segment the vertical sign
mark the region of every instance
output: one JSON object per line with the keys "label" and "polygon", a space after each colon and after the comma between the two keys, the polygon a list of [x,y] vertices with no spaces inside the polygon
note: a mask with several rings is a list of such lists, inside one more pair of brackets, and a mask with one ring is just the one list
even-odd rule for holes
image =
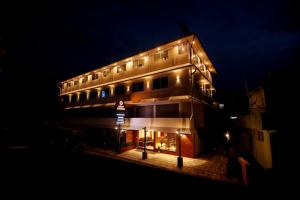
{"label": "vertical sign", "polygon": [[125,106],[123,101],[121,100],[119,101],[117,101],[116,104],[116,124],[124,124],[125,122]]}

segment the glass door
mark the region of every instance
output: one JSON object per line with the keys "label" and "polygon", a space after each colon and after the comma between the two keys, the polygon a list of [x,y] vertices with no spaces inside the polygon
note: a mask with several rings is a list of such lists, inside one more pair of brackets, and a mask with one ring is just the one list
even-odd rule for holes
{"label": "glass door", "polygon": [[144,137],[145,135],[144,130],[139,130],[138,145],[139,148],[144,148],[145,143],[146,145],[146,149],[150,150],[154,150],[154,131],[147,131],[146,136],[146,142]]}

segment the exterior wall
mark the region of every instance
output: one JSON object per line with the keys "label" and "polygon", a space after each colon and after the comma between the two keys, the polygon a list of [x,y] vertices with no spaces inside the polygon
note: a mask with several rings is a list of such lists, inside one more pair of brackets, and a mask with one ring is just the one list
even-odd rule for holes
{"label": "exterior wall", "polygon": [[126,133],[126,143],[132,143],[136,144],[137,136],[138,131],[134,130],[127,130]]}
{"label": "exterior wall", "polygon": [[[194,142],[193,135],[191,134],[187,134],[181,137],[182,156],[187,157],[196,157],[196,156],[194,152]],[[177,146],[177,153],[178,151],[178,144]]]}
{"label": "exterior wall", "polygon": [[238,124],[242,127],[248,129],[251,135],[253,148],[253,151],[251,152],[259,164],[263,167],[267,169],[272,167],[272,154],[271,149],[270,134],[267,130],[263,130],[262,127],[262,123],[261,114],[259,113],[253,114],[254,114],[241,116],[239,118]]}
{"label": "exterior wall", "polygon": [[203,142],[199,136],[200,133],[196,131],[195,130],[193,134],[194,138],[194,147],[195,157],[197,157],[201,154],[200,153],[204,151],[204,149]]}
{"label": "exterior wall", "polygon": [[252,132],[252,139],[254,148],[252,149],[254,150],[253,152],[254,156],[260,165],[264,167],[266,169],[272,168],[272,154],[271,149],[270,134],[268,131],[258,130],[260,131],[254,130]]}
{"label": "exterior wall", "polygon": [[194,114],[195,120],[195,128],[205,128],[205,108],[204,110],[205,105],[201,103],[193,103]]}

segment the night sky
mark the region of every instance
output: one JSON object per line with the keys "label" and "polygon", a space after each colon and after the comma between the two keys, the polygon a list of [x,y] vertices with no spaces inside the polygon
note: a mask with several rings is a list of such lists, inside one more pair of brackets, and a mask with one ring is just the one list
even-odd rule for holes
{"label": "night sky", "polygon": [[[298,9],[295,1],[286,0],[240,1],[218,1],[214,0],[204,1],[135,1],[123,0],[106,2],[96,1],[63,0],[59,1],[22,1],[18,2],[8,1],[0,6],[0,46],[2,50],[2,57],[0,74],[3,82],[7,83],[13,79],[17,79],[35,89],[36,95],[41,95],[57,82],[88,71],[133,54],[183,36],[187,28],[198,35],[201,42],[216,68],[218,73],[215,79],[217,91],[223,89],[227,90],[244,88],[244,80],[255,83],[257,78],[269,70],[296,64],[300,41],[300,27]],[[15,90],[15,85],[10,84]],[[47,85],[42,88],[43,84]]]}

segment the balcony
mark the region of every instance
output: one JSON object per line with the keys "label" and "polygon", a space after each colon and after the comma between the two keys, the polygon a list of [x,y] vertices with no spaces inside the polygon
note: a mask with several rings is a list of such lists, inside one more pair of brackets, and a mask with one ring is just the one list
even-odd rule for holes
{"label": "balcony", "polygon": [[175,52],[171,51],[166,59],[162,59],[155,61],[153,56],[149,56],[143,66],[139,67],[131,67],[133,66],[128,67],[126,71],[124,71],[117,73],[115,69],[112,69],[110,73],[105,77],[104,77],[102,73],[100,74],[98,79],[94,80],[90,80],[84,83],[80,83],[74,86],[73,84],[71,87],[64,87],[62,90],[62,94],[83,89],[88,89],[92,87],[100,86],[104,84],[112,82],[121,81],[132,78],[132,77],[141,76],[145,74],[157,71],[166,69],[166,68],[175,66],[180,65],[189,64],[189,55],[187,52],[183,54],[179,55],[174,54],[174,53]]}

